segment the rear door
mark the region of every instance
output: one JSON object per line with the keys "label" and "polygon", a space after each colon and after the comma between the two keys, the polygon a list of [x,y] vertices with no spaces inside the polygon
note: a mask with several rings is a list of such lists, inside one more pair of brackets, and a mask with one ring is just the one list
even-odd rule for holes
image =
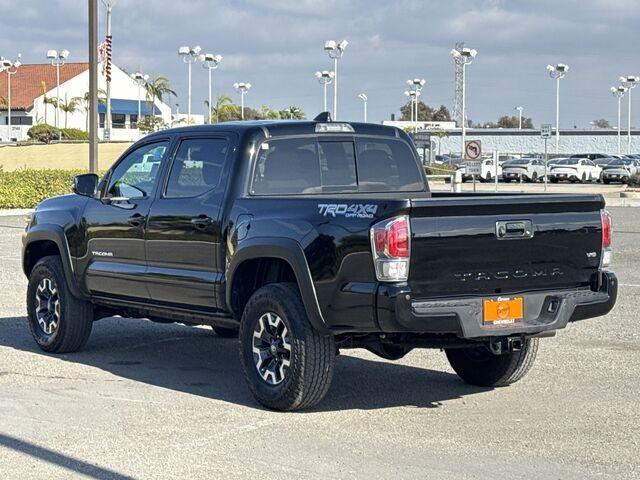
{"label": "rear door", "polygon": [[149,294],[152,300],[159,303],[180,304],[198,308],[211,309],[216,307],[215,287],[221,280],[222,272],[217,260],[222,237],[220,212],[226,184],[225,163],[233,149],[233,137],[221,134],[216,136],[186,137],[180,139],[162,190],[150,210],[146,236],[147,274]]}

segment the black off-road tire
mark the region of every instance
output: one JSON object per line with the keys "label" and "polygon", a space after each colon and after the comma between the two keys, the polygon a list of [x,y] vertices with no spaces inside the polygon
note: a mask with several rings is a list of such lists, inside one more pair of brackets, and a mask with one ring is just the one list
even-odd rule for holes
{"label": "black off-road tire", "polygon": [[239,333],[239,329],[235,328],[231,328],[216,326],[212,326],[212,329],[217,336],[224,338],[238,338]]}
{"label": "black off-road tire", "polygon": [[[245,378],[252,393],[259,403],[268,408],[283,411],[289,411],[312,407],[321,401],[331,385],[336,356],[336,348],[333,336],[320,334],[309,322],[297,285],[288,283],[266,285],[253,294],[244,310],[240,328],[240,356]],[[268,313],[274,313],[282,319],[289,332],[290,354],[290,365],[281,383],[274,385],[270,384],[259,374],[253,351],[254,332],[261,317]]]}
{"label": "black off-road tire", "polygon": [[[30,273],[27,294],[27,319],[31,333],[39,347],[46,352],[57,353],[66,353],[78,351],[85,345],[90,335],[94,319],[94,309],[91,303],[77,298],[72,294],[67,285],[63,267],[60,257],[56,256],[47,256],[39,260]],[[47,334],[40,325],[36,316],[36,291],[41,281],[46,278],[50,279],[55,286],[60,304],[60,316],[57,327],[51,334]]]}
{"label": "black off-road tire", "polygon": [[500,387],[507,386],[520,380],[531,368],[535,360],[538,348],[538,339],[525,339],[522,349],[501,355],[495,355],[484,347],[452,349],[445,349],[446,354],[451,366],[460,378],[471,385],[486,387]]}

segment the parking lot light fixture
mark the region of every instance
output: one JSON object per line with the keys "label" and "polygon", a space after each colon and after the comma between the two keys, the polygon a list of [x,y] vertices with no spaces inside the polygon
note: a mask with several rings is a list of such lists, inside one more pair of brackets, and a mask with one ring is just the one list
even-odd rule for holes
{"label": "parking lot light fixture", "polygon": [[10,142],[11,140],[12,121],[11,112],[11,106],[12,108],[11,99],[11,76],[17,73],[18,69],[22,64],[20,59],[22,54],[18,53],[17,58],[13,62],[7,59],[0,58],[0,72],[7,71],[7,78],[8,90],[7,101],[8,115],[7,119],[8,131],[8,136]]}
{"label": "parking lot light fixture", "polygon": [[[136,127],[137,128],[139,123],[141,120],[141,95],[142,87],[148,82],[149,76],[139,71],[131,74],[132,79],[137,83],[138,87],[138,114],[137,118]],[[151,107],[153,112],[154,107],[153,104]]]}
{"label": "parking lot light fixture", "polygon": [[337,115],[338,69],[338,60],[343,57],[344,52],[349,44],[347,40],[343,40],[339,43],[333,40],[329,40],[325,42],[324,50],[328,53],[330,58],[334,60],[334,83],[333,81],[334,89],[334,94],[333,117],[335,121],[338,117]]}
{"label": "parking lot light fixture", "polygon": [[234,89],[241,94],[241,119],[244,120],[244,98],[246,94],[247,94],[251,87],[251,84],[246,82],[237,82],[233,84]]}
{"label": "parking lot light fixture", "polygon": [[410,89],[412,91],[416,92],[414,98],[414,102],[413,106],[414,110],[413,116],[414,120],[414,131],[417,132],[418,126],[418,98],[420,95],[423,87],[426,83],[426,80],[417,78],[413,79],[410,79],[406,82]]}
{"label": "parking lot light fixture", "polygon": [[640,77],[636,76],[620,76],[619,80],[622,86],[626,88],[628,92],[628,133],[628,138],[627,153],[630,154],[631,152],[631,117],[632,119],[631,110],[632,105],[631,100],[631,90],[636,87],[636,86],[640,80]]}
{"label": "parking lot light fixture", "polygon": [[323,85],[324,99],[324,112],[327,112],[327,86],[333,82],[335,75],[334,71],[328,71],[316,71],[315,76],[321,85]]}
{"label": "parking lot light fixture", "polygon": [[218,68],[219,65],[223,58],[222,55],[216,54],[206,53],[208,54],[200,54],[199,59],[202,63],[203,68],[208,69],[208,101],[209,107],[208,118],[206,123],[211,123],[212,94],[212,71]]}
{"label": "parking lot light fixture", "polygon": [[519,125],[518,129],[521,130],[522,128],[522,116],[524,107],[522,106],[518,106],[514,107],[514,110],[518,111],[518,116],[519,120],[518,125]]}
{"label": "parking lot light fixture", "polygon": [[462,66],[462,114],[461,137],[461,159],[465,158],[466,122],[466,67],[471,64],[477,55],[477,50],[465,47],[460,50],[456,49],[452,49],[450,53],[456,63]]}
{"label": "parking lot light fixture", "polygon": [[[66,61],[70,54],[68,50],[65,49],[59,52],[56,50],[48,50],[46,56],[48,60],[50,60],[52,66],[56,66],[56,93],[55,116],[55,124],[56,128],[59,128],[59,105],[60,93],[59,89],[60,85],[60,67],[65,64]],[[59,131],[58,140],[61,141],[61,131]]]}
{"label": "parking lot light fixture", "polygon": [[358,98],[362,100],[363,102],[364,112],[364,116],[363,116],[365,124],[367,121],[367,106],[368,98],[366,94],[367,93],[362,93],[358,95]]}
{"label": "parking lot light fixture", "polygon": [[559,152],[559,139],[560,135],[559,128],[560,95],[560,80],[565,77],[569,70],[569,66],[565,64],[558,64],[556,65],[547,65],[546,69],[549,74],[551,78],[556,80],[556,154],[560,153]]}
{"label": "parking lot light fixture", "polygon": [[414,123],[414,100],[415,100],[417,96],[415,91],[411,90],[405,90],[404,95],[408,97],[410,102],[410,121],[413,126]]}
{"label": "parking lot light fixture", "polygon": [[621,85],[616,87],[611,87],[611,92],[613,96],[617,98],[618,107],[617,134],[617,143],[618,145],[617,152],[619,156],[621,153],[621,102],[622,98],[625,94],[627,92],[627,88]]}
{"label": "parking lot light fixture", "polygon": [[179,47],[178,52],[179,56],[182,57],[184,63],[188,64],[188,96],[187,119],[187,123],[191,123],[191,108],[192,88],[192,84],[191,80],[192,76],[192,64],[197,61],[201,51],[201,47],[196,45],[195,47],[183,46]]}

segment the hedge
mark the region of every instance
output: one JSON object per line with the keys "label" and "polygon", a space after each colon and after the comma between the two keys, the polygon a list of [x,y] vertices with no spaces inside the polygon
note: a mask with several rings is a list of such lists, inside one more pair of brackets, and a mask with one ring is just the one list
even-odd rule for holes
{"label": "hedge", "polygon": [[83,130],[72,128],[62,128],[60,129],[54,126],[46,124],[39,124],[30,128],[27,133],[28,137],[33,140],[45,143],[49,143],[52,141],[56,140],[60,137],[64,140],[78,140],[85,141],[89,139],[88,133]]}
{"label": "hedge", "polygon": [[70,193],[73,177],[80,173],[86,173],[86,171],[22,169],[10,172],[0,171],[0,208],[31,208],[44,199],[52,196]]}

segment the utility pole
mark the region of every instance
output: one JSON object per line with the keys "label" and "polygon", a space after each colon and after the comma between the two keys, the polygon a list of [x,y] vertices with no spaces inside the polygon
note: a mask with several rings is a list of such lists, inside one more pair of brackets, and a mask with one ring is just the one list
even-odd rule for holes
{"label": "utility pole", "polygon": [[98,73],[98,11],[97,0],[88,0],[88,10],[89,16],[88,20],[89,54],[89,95],[90,99],[89,104],[89,171],[92,173],[98,173]]}

